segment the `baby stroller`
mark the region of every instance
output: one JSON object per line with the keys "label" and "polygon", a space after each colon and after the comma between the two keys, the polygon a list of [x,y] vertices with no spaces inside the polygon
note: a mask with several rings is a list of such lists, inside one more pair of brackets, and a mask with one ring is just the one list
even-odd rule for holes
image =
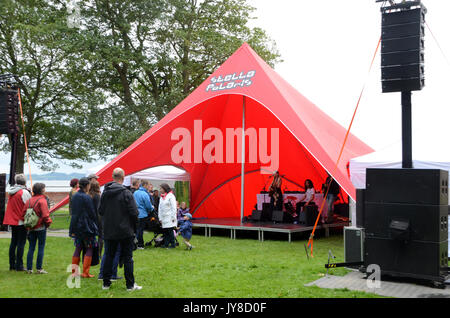
{"label": "baby stroller", "polygon": [[[163,231],[162,226],[155,211],[153,211],[151,216],[150,214],[149,219],[149,220],[146,225],[146,230],[154,233],[153,239],[146,243],[145,244],[146,247],[150,247],[154,242],[154,247],[161,247],[163,244]],[[178,240],[175,237],[175,242],[176,246],[179,246]]]}

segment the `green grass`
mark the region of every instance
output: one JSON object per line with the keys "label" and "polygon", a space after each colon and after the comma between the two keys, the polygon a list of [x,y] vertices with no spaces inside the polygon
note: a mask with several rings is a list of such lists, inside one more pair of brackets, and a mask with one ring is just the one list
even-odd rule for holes
{"label": "green grass", "polygon": [[[136,281],[144,290],[128,293],[125,289],[125,282],[121,280],[114,283],[109,291],[102,291],[101,282],[96,279],[81,279],[81,289],[71,289],[66,286],[66,280],[70,274],[66,271],[71,262],[71,257],[74,249],[72,241],[68,238],[47,237],[47,241],[44,260],[44,268],[50,273],[46,275],[28,275],[22,272],[10,272],[8,262],[9,239],[0,239],[0,253],[5,256],[0,259],[0,278],[1,284],[0,297],[63,297],[67,298],[78,297],[96,298],[101,297],[111,297],[206,298],[278,298],[329,297],[334,298],[375,297],[375,295],[343,289],[335,290],[307,287],[303,285],[324,276],[326,271],[324,265],[327,261],[328,249],[332,250],[338,261],[343,259],[343,244],[341,236],[316,239],[314,246],[315,257],[307,260],[303,245],[306,241],[296,241],[292,242],[269,240],[264,241],[241,239],[231,240],[227,237],[215,237],[207,238],[201,235],[194,235],[192,241],[195,247],[192,251],[187,251],[181,246],[173,250],[150,248],[134,252],[134,270]],[[335,275],[344,275],[347,270],[340,268],[329,271]],[[91,273],[98,275],[99,266],[91,267]],[[145,233],[145,241],[151,240],[152,233]],[[119,275],[123,276],[123,269],[119,269]],[[24,261],[26,261],[26,247]]]}

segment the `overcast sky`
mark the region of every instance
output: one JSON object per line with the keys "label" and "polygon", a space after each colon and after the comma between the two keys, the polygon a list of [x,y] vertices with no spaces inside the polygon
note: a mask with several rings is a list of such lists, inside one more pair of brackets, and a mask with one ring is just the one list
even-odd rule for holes
{"label": "overcast sky", "polygon": [[[381,26],[380,4],[372,0],[349,0],[345,1],[327,0],[247,0],[256,10],[251,25],[263,28],[276,43],[284,62],[277,65],[275,69],[279,74],[301,93],[343,126],[348,127],[362,87],[366,83],[366,89],[351,132],[376,150],[381,150],[401,141],[401,120],[400,93],[381,94],[380,54],[378,53],[372,71],[367,73],[380,36]],[[443,146],[449,148],[448,139],[448,125],[450,121],[450,101],[448,94],[450,87],[450,65],[444,56],[427,28],[425,34],[425,88],[421,91],[413,92],[413,150],[423,147]],[[448,60],[450,57],[450,0],[423,0],[428,10],[426,20]],[[0,170],[9,171],[9,156],[1,156]],[[99,170],[104,163],[98,163],[85,165],[84,171]],[[71,167],[62,166],[58,171],[65,172],[73,171]],[[37,168],[33,168],[34,173],[40,172]]]}

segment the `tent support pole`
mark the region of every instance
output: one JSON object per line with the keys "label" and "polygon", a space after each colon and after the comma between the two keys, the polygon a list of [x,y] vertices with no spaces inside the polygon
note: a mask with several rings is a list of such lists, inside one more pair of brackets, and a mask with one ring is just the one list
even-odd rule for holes
{"label": "tent support pole", "polygon": [[402,168],[413,168],[412,157],[412,120],[411,91],[401,91],[402,111]]}
{"label": "tent support pole", "polygon": [[243,104],[242,125],[242,143],[241,148],[242,146],[241,153],[241,209],[240,213],[241,217],[240,216],[241,223],[243,222],[244,214],[244,201],[245,171],[245,119],[245,114],[246,98],[247,97],[243,96]]}

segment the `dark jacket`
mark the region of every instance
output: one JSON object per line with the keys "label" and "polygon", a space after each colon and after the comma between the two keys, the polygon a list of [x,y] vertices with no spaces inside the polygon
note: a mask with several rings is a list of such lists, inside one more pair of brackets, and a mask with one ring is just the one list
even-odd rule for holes
{"label": "dark jacket", "polygon": [[80,239],[89,238],[99,235],[98,226],[98,220],[93,201],[91,197],[83,191],[80,190],[72,196],[72,216],[70,225],[69,230],[69,236],[75,236]]}
{"label": "dark jacket", "polygon": [[94,207],[97,217],[97,223],[98,227],[99,237],[103,237],[103,233],[101,217],[99,214],[100,198],[101,197],[100,194],[96,194],[92,197],[91,195],[93,201]]}
{"label": "dark jacket", "polygon": [[124,186],[115,182],[111,182],[105,185],[100,202],[99,213],[102,218],[104,239],[107,240],[120,240],[133,237],[135,232],[138,219],[138,212],[135,200],[131,192]]}

